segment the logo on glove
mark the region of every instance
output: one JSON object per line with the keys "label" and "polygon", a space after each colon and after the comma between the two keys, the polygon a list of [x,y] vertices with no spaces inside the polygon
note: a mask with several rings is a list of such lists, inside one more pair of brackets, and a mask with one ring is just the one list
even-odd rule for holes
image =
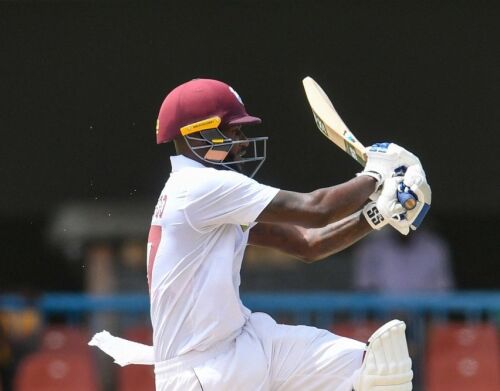
{"label": "logo on glove", "polygon": [[378,209],[374,204],[373,207],[366,211],[367,216],[369,217],[371,221],[375,226],[383,222],[384,220],[384,218],[380,213]]}

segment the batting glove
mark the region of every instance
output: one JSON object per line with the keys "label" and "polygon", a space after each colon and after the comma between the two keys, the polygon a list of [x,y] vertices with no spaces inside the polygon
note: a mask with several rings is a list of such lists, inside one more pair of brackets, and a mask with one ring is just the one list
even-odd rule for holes
{"label": "batting glove", "polygon": [[406,209],[398,202],[397,193],[399,184],[403,182],[403,177],[391,177],[386,179],[379,196],[376,202],[371,202],[366,205],[363,210],[363,214],[370,225],[373,229],[379,230],[389,223],[402,233],[406,235],[410,229],[399,225],[394,226],[394,224],[405,218]]}
{"label": "batting glove", "polygon": [[[387,178],[392,177],[395,171],[398,173],[403,174],[407,167],[420,163],[419,159],[412,153],[394,143],[378,143],[371,146],[366,149],[367,163],[363,171],[356,175],[365,175],[373,177],[377,180],[377,191]],[[376,199],[378,195],[372,194],[371,199]]]}
{"label": "batting glove", "polygon": [[[374,212],[372,210],[371,215],[364,215],[374,229],[379,229],[388,223],[402,234],[407,235],[412,230],[416,230],[422,222],[430,208],[432,195],[431,189],[426,179],[425,173],[420,164],[416,164],[409,167],[406,171],[404,177],[399,176],[390,178],[385,181],[380,196],[375,204],[377,210],[385,224],[372,224],[374,220],[380,220],[380,218],[373,217]],[[398,202],[397,192],[411,193],[417,201],[416,207],[411,210],[405,210],[403,206]],[[369,216],[372,220],[368,220]]]}
{"label": "batting glove", "polygon": [[404,176],[403,182],[398,185],[398,191],[401,192],[412,193],[417,200],[417,204],[415,208],[406,212],[405,217],[406,220],[412,230],[416,230],[422,222],[430,208],[432,197],[432,193],[431,188],[427,181],[425,173],[421,165],[415,165],[409,166]]}

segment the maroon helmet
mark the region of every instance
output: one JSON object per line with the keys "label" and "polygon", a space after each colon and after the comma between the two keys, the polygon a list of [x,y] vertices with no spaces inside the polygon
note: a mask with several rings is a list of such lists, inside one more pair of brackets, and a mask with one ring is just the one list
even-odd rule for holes
{"label": "maroon helmet", "polygon": [[266,157],[266,145],[267,137],[260,137],[233,139],[226,137],[222,131],[231,126],[254,124],[261,124],[261,119],[248,114],[241,99],[234,89],[220,81],[208,79],[194,79],[179,86],[169,93],[161,106],[157,122],[156,139],[158,144],[171,141],[178,136],[182,135],[191,151],[201,160],[211,165],[240,172],[252,177],[262,165]]}
{"label": "maroon helmet", "polygon": [[194,123],[213,117],[219,117],[221,121],[220,128],[232,125],[261,124],[261,119],[248,114],[240,97],[232,87],[220,81],[209,79],[194,79],[177,87],[168,94],[161,106],[157,122],[156,137],[157,144],[171,141],[177,136],[181,134],[181,128]]}

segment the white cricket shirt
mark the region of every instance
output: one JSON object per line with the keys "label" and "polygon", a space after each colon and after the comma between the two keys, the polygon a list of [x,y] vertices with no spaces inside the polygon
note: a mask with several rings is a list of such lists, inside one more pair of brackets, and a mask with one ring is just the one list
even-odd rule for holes
{"label": "white cricket shirt", "polygon": [[163,361],[193,350],[202,351],[221,341],[236,337],[251,313],[242,303],[239,296],[241,262],[248,239],[248,227],[277,194],[279,189],[263,185],[239,173],[206,167],[195,161],[180,155],[171,157],[172,172],[159,198],[153,217],[148,242],[148,278],[150,286],[151,308],[155,361]]}

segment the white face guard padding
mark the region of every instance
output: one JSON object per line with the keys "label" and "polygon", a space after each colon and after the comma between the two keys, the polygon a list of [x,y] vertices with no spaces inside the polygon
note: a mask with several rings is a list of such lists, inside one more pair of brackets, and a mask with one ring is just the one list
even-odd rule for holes
{"label": "white face guard padding", "polygon": [[381,327],[370,337],[367,345],[365,357],[362,365],[355,377],[354,384],[354,391],[411,391],[413,374],[405,334],[406,324],[399,320],[392,320]]}
{"label": "white face guard padding", "polygon": [[[219,117],[214,117],[181,128],[181,133],[185,138],[188,146],[195,155],[201,160],[212,165],[218,166],[242,173],[252,178],[260,168],[266,159],[266,147],[267,137],[247,138],[243,140],[233,140],[227,137],[220,131],[218,127],[221,121]],[[238,144],[246,144],[244,151],[236,155],[232,153],[233,146]],[[204,145],[193,146],[192,141],[203,141]],[[193,133],[199,133],[200,137],[189,135]]]}

